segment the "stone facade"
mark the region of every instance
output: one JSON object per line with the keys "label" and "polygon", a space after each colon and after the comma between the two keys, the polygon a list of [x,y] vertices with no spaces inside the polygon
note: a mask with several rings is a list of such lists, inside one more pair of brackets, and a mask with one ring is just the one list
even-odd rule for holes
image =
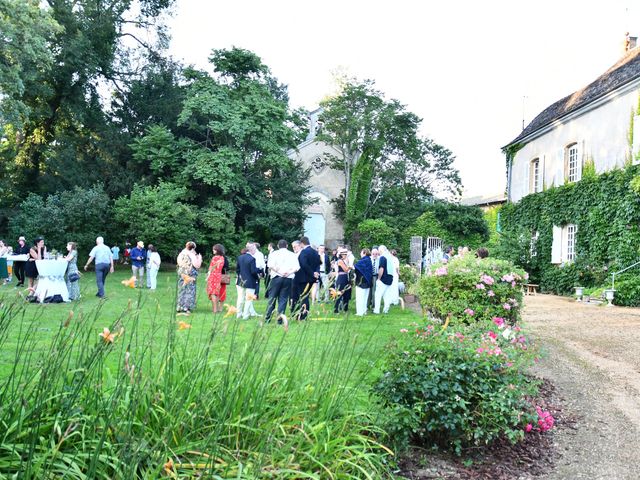
{"label": "stone facade", "polygon": [[506,146],[504,150],[516,146],[517,150],[507,171],[508,201],[517,202],[525,196],[553,187],[581,180],[583,170],[589,163],[599,173],[622,167],[629,161],[637,162],[640,154],[640,117],[638,109],[640,96],[640,46],[627,53],[619,62],[588,86],[554,103],[538,115],[520,135]]}
{"label": "stone facade", "polygon": [[344,228],[342,222],[335,217],[335,211],[331,200],[339,197],[344,189],[345,183],[344,175],[341,171],[330,168],[328,164],[327,154],[336,156],[340,153],[332,146],[314,139],[318,128],[318,117],[320,110],[310,113],[310,132],[306,140],[288,153],[290,157],[299,161],[306,168],[310,168],[311,197],[318,200],[306,210],[308,215],[305,224],[305,234],[310,238],[312,245],[324,244],[331,249],[343,242]]}

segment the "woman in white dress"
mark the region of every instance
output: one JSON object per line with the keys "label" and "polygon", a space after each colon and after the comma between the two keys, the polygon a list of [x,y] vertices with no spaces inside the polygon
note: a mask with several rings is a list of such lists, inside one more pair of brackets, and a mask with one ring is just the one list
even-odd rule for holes
{"label": "woman in white dress", "polygon": [[157,286],[157,275],[160,267],[161,261],[160,255],[154,245],[149,244],[147,248],[148,254],[148,270],[149,290],[156,290]]}
{"label": "woman in white dress", "polygon": [[394,249],[390,251],[394,268],[393,275],[393,281],[391,287],[391,305],[397,305],[400,303],[399,290],[399,276],[400,262],[397,256],[397,251]]}

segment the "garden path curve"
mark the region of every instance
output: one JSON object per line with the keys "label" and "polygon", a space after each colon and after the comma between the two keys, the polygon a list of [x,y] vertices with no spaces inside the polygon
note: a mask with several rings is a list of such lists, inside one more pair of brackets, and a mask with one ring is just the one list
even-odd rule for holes
{"label": "garden path curve", "polygon": [[537,375],[550,379],[556,385],[558,395],[563,399],[565,414],[575,419],[575,424],[557,429],[554,434],[554,442],[560,455],[553,470],[544,479],[640,480],[640,309],[601,306],[579,303],[572,299],[547,295],[526,296],[523,319],[528,331],[547,354],[534,368]]}

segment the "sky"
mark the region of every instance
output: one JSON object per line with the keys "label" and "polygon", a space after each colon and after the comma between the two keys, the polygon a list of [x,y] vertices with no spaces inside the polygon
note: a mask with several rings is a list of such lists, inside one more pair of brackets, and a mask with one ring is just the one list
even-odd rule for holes
{"label": "sky", "polygon": [[535,2],[518,0],[459,0],[455,1],[413,0],[380,1],[376,0],[327,0],[311,2],[302,0],[238,0],[221,2],[210,0],[177,0],[173,16],[168,22],[172,39],[169,52],[175,57],[200,68],[207,68],[211,49],[239,47],[251,50],[259,55],[279,81],[288,85],[291,106],[314,110],[321,99],[335,91],[334,72],[341,71],[361,79],[372,79],[388,97],[397,99],[423,119],[421,133],[452,151],[456,158],[455,165],[461,173],[465,196],[501,194],[505,188],[505,159],[500,149],[521,133],[523,120],[528,123],[547,106],[593,81],[620,58],[626,31],[640,37],[640,2],[627,0],[539,0]]}

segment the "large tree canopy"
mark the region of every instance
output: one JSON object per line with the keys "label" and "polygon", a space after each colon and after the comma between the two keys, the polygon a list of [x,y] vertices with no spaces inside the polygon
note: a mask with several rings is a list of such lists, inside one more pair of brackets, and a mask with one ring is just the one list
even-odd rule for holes
{"label": "large tree canopy", "polygon": [[421,119],[407,110],[405,106],[396,100],[387,100],[381,92],[375,89],[374,81],[345,80],[340,94],[321,103],[323,110],[321,115],[322,129],[318,138],[336,147],[340,153],[331,159],[333,167],[342,170],[345,176],[345,190],[343,216],[347,236],[357,241],[357,225],[365,219],[390,209],[402,211],[411,203],[419,208],[436,196],[454,196],[459,194],[460,184],[459,174],[453,166],[454,157],[450,151],[419,134]]}
{"label": "large tree canopy", "polygon": [[215,242],[232,234],[232,241],[241,241],[243,236],[250,235],[263,242],[277,237],[291,238],[301,233],[308,193],[307,172],[286,155],[287,150],[294,147],[297,140],[292,114],[288,106],[286,88],[278,83],[258,56],[248,51],[235,48],[230,50],[215,50],[210,58],[215,74],[192,70],[186,72],[185,101],[177,122],[182,134],[176,135],[165,126],[149,126],[146,135],[133,143],[134,157],[147,173],[145,181],[151,184],[163,178],[187,188],[189,201],[200,208],[200,231],[205,232],[204,241]]}

